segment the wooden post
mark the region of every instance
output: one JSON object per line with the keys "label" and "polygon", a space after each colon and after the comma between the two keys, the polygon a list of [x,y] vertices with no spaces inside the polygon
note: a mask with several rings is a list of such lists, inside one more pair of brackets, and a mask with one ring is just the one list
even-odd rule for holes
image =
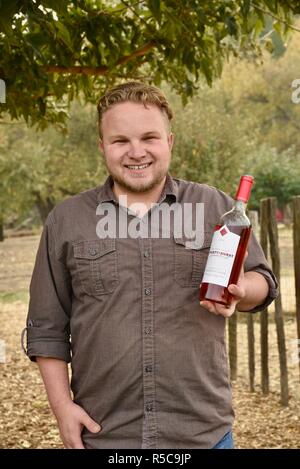
{"label": "wooden post", "polygon": [[[293,199],[293,243],[294,261],[295,283],[296,305],[297,334],[298,340],[298,345],[297,349],[299,358],[300,334],[300,259],[300,200],[300,196],[294,196]],[[299,361],[299,372],[300,370],[300,359]]]}
{"label": "wooden post", "polygon": [[[247,325],[248,347],[248,356],[249,378],[249,384],[250,392],[254,392],[255,388],[255,342],[254,325],[253,314],[249,313],[247,316]],[[252,229],[253,233],[257,236],[258,232],[258,211],[248,211],[248,216],[252,225]]]}
{"label": "wooden post", "polygon": [[[278,349],[279,355],[280,373],[281,395],[281,401],[282,405],[287,406],[289,401],[288,380],[287,361],[285,339],[284,324],[281,297],[280,291],[278,296],[275,300],[275,319],[277,335]],[[272,269],[277,279],[280,286],[280,258],[278,240],[278,232],[276,218],[276,198],[271,196],[268,200],[269,230],[270,251],[272,262]]]}
{"label": "wooden post", "polygon": [[254,326],[253,317],[252,313],[248,313],[247,320],[247,326],[248,348],[248,356],[249,378],[249,384],[250,392],[254,392],[255,390],[255,343]]}
{"label": "wooden post", "polygon": [[230,373],[230,377],[231,381],[233,381],[237,379],[237,313],[235,310],[235,313],[229,318],[228,325],[228,330],[229,352],[229,357]]}
{"label": "wooden post", "polygon": [[[269,376],[268,353],[268,310],[266,309],[260,313],[260,334],[261,356],[261,381],[262,393],[266,395],[269,393]],[[266,258],[268,258],[268,199],[262,199],[260,206],[260,243],[264,252]]]}
{"label": "wooden post", "polygon": [[4,241],[4,231],[3,220],[3,216],[0,210],[0,242]]}

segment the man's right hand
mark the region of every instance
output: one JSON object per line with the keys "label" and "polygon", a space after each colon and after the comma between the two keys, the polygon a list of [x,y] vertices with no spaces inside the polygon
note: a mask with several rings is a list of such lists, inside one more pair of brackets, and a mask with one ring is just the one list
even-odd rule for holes
{"label": "man's right hand", "polygon": [[84,449],[83,443],[81,438],[81,434],[84,427],[85,427],[92,433],[97,433],[101,431],[101,426],[90,417],[83,408],[71,401],[69,403],[64,405],[63,410],[62,408],[56,416],[58,422],[60,433],[61,438],[66,449]]}

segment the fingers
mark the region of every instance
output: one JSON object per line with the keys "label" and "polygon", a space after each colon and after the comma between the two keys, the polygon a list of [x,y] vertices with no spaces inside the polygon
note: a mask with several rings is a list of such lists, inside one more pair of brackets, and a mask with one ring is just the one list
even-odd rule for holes
{"label": "fingers", "polygon": [[86,414],[82,417],[81,422],[91,433],[97,433],[101,431],[101,426],[96,422],[86,413],[84,413]]}
{"label": "fingers", "polygon": [[62,433],[62,430],[60,433],[64,446],[65,449],[85,449],[82,442],[81,435],[82,425],[76,425],[71,431]]}
{"label": "fingers", "polygon": [[231,305],[228,307],[224,305],[219,304],[208,301],[201,301],[199,304],[210,312],[217,315],[222,315],[222,316],[227,318],[231,316],[235,311],[236,301],[233,301]]}
{"label": "fingers", "polygon": [[84,447],[81,439],[70,442],[65,445],[65,449],[85,449],[85,447]]}
{"label": "fingers", "polygon": [[215,307],[214,303],[213,303],[209,301],[200,301],[200,305],[206,309],[210,312],[216,314],[218,314]]}

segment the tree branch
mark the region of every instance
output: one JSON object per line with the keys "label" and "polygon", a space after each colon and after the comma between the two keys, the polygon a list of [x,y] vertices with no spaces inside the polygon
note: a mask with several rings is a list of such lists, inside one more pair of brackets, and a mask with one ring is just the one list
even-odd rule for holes
{"label": "tree branch", "polygon": [[[93,67],[87,66],[71,66],[67,67],[61,66],[43,66],[44,70],[50,73],[69,73],[74,74],[97,75],[104,75],[108,73],[110,69],[106,66]],[[131,54],[120,58],[116,63],[115,66],[123,65],[137,57],[142,56],[148,53],[152,49],[156,46],[156,41],[151,41],[142,47],[138,49]]]}
{"label": "tree branch", "polygon": [[24,122],[4,122],[0,120],[0,125],[26,125],[26,123]]}
{"label": "tree branch", "polygon": [[277,16],[271,12],[259,6],[252,2],[251,5],[256,9],[268,15],[274,19],[275,19],[281,23],[285,24],[286,25],[291,29],[295,31],[300,32],[300,29],[292,25],[287,21]]}
{"label": "tree branch", "polygon": [[287,119],[285,120],[290,121],[293,126],[298,130],[300,130],[300,126],[298,123],[297,125],[296,119],[287,112],[287,110],[282,107],[278,105],[277,104],[276,109]]}

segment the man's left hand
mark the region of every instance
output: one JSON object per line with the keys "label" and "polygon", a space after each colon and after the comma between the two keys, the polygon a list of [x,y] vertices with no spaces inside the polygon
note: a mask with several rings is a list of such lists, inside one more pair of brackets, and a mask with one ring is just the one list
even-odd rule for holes
{"label": "man's left hand", "polygon": [[213,301],[204,300],[200,302],[200,305],[212,313],[226,317],[229,317],[235,312],[237,304],[246,296],[246,285],[244,273],[244,269],[243,266],[237,283],[238,284],[231,284],[227,287],[232,296],[233,295],[230,306],[226,306],[222,304],[211,302]]}

